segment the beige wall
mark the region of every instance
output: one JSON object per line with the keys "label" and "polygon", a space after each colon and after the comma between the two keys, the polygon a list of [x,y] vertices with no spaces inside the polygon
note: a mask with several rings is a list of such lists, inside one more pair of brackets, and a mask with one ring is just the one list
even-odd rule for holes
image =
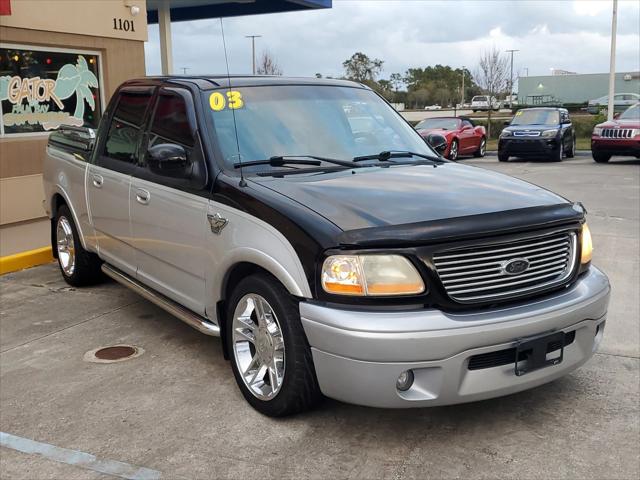
{"label": "beige wall", "polygon": [[[44,31],[69,33],[143,41],[147,41],[146,0],[11,0],[11,15],[0,17],[0,25],[10,27]],[[132,21],[134,31],[114,28],[114,19],[116,19],[116,26],[120,26],[120,20]],[[140,11],[135,17],[131,13],[131,6],[138,6]]]}
{"label": "beige wall", "polygon": [[[43,135],[14,137],[8,136],[0,138],[0,256],[49,245],[48,223],[44,221],[44,211],[41,204],[43,196],[41,177],[48,133]],[[97,51],[101,54],[103,88],[105,107],[115,89],[126,79],[145,76],[144,51],[144,43],[141,39],[137,40],[45,31],[5,26],[5,19],[11,17],[0,17],[0,43],[15,44]],[[12,11],[17,11],[16,4],[28,3],[47,4],[92,4],[94,0],[65,2],[60,0],[31,2],[31,0],[13,0]],[[146,13],[142,13],[135,17],[144,20],[146,37]],[[124,2],[117,0],[108,0],[108,3],[122,6]],[[88,15],[95,19],[99,15]]]}

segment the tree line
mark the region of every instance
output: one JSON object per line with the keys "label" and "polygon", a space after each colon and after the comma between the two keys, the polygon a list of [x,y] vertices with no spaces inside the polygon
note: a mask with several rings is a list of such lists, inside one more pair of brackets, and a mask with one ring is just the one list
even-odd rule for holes
{"label": "tree line", "polygon": [[[421,109],[428,105],[453,106],[458,104],[464,99],[467,103],[475,95],[486,94],[498,97],[508,92],[508,74],[506,58],[495,48],[482,53],[478,66],[473,74],[466,68],[452,68],[447,65],[428,66],[424,68],[409,68],[404,74],[392,72],[387,79],[380,78],[383,69],[384,61],[376,58],[370,58],[362,52],[357,52],[348,59],[343,62],[344,77],[367,85],[378,92],[391,102],[405,104],[407,108]],[[464,98],[462,93],[464,87]]]}

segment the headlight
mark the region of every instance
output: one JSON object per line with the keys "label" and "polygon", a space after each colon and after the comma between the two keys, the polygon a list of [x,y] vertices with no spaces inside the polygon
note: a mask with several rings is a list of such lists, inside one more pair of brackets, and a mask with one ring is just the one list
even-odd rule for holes
{"label": "headlight", "polygon": [[603,128],[601,127],[594,127],[592,135],[593,134],[595,136],[601,136]]}
{"label": "headlight", "polygon": [[325,291],[332,294],[366,296],[412,295],[419,294],[425,291],[425,285],[420,275],[412,264],[405,257],[397,255],[337,255],[328,257],[323,264],[321,275],[322,286]]}
{"label": "headlight", "polygon": [[512,132],[508,130],[502,130],[502,132],[500,134],[500,138],[503,138],[512,136]]}
{"label": "headlight", "polygon": [[635,137],[639,135],[640,135],[640,129],[632,129],[631,136],[631,137]]}
{"label": "headlight", "polygon": [[586,264],[590,262],[592,258],[593,246],[590,230],[586,222],[582,225],[581,238],[581,264]]}
{"label": "headlight", "polygon": [[556,129],[552,129],[550,130],[546,130],[542,132],[541,136],[545,138],[551,138],[556,136],[558,132],[558,130]]}

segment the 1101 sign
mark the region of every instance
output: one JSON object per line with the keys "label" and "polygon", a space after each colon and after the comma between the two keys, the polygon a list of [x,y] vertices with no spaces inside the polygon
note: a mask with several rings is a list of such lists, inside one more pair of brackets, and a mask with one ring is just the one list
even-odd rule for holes
{"label": "1101 sign", "polygon": [[114,30],[135,32],[134,24],[133,20],[129,20],[120,18],[113,18],[113,28]]}

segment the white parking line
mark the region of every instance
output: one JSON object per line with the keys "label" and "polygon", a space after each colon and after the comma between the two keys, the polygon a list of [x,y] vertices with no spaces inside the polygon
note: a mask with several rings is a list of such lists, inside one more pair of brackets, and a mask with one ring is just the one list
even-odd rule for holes
{"label": "white parking line", "polygon": [[117,461],[97,459],[94,455],[79,451],[63,448],[17,436],[4,432],[0,432],[0,446],[29,454],[37,454],[54,461],[80,467],[86,469],[122,478],[136,480],[153,480],[161,478],[161,472],[143,467],[140,467]]}

